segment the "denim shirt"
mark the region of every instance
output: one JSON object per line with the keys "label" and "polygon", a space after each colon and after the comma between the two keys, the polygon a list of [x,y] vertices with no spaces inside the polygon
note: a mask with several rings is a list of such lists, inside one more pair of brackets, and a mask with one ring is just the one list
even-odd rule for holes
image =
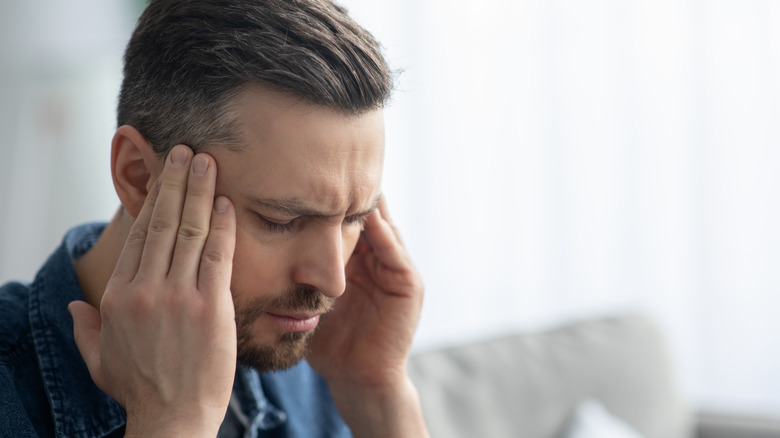
{"label": "denim shirt", "polygon": [[[126,418],[123,408],[94,384],[74,342],[72,320],[67,310],[68,302],[84,299],[73,265],[74,261],[91,248],[104,228],[105,224],[91,224],[75,228],[68,232],[63,242],[38,273],[31,284],[12,282],[0,287],[0,437],[123,437]],[[338,414],[324,380],[304,361],[288,370],[263,374],[241,366],[237,368],[230,408],[219,437],[231,435],[248,438],[279,437],[351,437],[350,432]]]}

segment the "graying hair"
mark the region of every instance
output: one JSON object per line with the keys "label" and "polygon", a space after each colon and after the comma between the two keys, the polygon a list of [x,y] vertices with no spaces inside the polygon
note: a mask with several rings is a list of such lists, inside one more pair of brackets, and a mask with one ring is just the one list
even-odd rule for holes
{"label": "graying hair", "polygon": [[152,0],[140,18],[125,52],[123,81],[119,99],[117,124],[134,126],[151,144],[157,154],[164,157],[175,144],[187,144],[196,151],[207,145],[240,146],[235,117],[231,117],[229,103],[246,86],[258,84],[293,95],[313,104],[325,106],[351,116],[384,106],[392,93],[393,76],[374,37],[353,21],[345,9],[327,0]]}

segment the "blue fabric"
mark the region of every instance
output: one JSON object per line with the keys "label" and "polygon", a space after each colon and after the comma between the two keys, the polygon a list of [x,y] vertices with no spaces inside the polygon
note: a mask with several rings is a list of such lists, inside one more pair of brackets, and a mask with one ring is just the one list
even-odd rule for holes
{"label": "blue fabric", "polygon": [[[125,413],[121,406],[95,386],[75,344],[72,331],[72,320],[67,310],[68,302],[84,299],[72,263],[91,248],[104,228],[105,224],[89,224],[72,229],[30,284],[15,282],[0,286],[0,437],[120,437],[124,435]],[[324,380],[304,361],[288,370],[260,375],[254,370],[238,367],[233,391],[252,427],[242,434],[248,438],[305,437],[350,437],[350,432],[337,413]]]}

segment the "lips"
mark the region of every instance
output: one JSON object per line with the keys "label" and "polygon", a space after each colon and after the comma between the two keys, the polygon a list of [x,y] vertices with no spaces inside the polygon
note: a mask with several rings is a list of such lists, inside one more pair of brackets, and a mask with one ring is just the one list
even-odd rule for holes
{"label": "lips", "polygon": [[288,332],[296,332],[307,331],[315,329],[319,322],[320,314],[301,313],[291,314],[282,314],[266,313],[272,323],[282,330]]}
{"label": "lips", "polygon": [[289,318],[297,320],[307,320],[319,316],[319,313],[304,313],[290,314],[272,313],[268,314],[278,317]]}

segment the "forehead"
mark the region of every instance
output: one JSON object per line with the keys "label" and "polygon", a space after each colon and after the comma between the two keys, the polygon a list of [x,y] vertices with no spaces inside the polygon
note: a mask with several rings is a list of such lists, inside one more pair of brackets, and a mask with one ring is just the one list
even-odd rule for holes
{"label": "forehead", "polygon": [[210,151],[218,163],[218,190],[240,203],[238,197],[297,199],[317,204],[318,208],[337,211],[345,210],[354,205],[366,207],[380,192],[384,150],[384,124],[381,110],[371,111],[354,116],[304,102],[288,95],[255,86],[244,91],[235,98],[230,110],[240,129],[243,148],[235,151],[217,147]]}

